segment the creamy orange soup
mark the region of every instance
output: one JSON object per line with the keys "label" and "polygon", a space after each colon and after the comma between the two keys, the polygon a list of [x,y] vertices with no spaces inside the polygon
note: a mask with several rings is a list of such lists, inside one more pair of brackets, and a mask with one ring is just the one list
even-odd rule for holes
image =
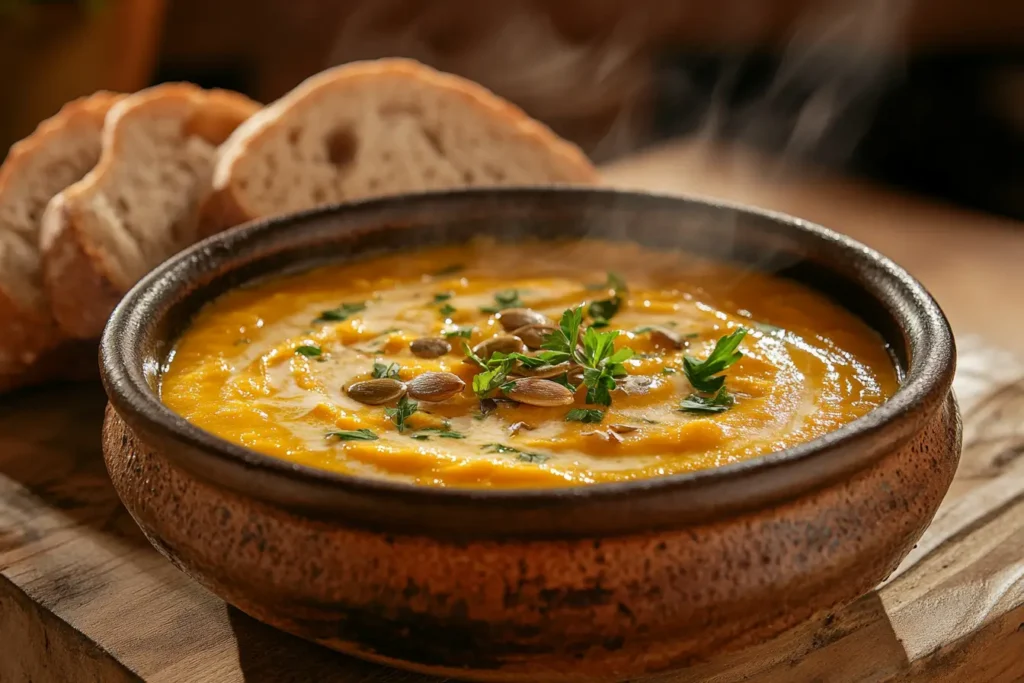
{"label": "creamy orange soup", "polygon": [[[896,390],[897,378],[881,339],[861,321],[824,297],[794,282],[677,253],[603,241],[503,244],[483,241],[469,245],[413,252],[322,268],[232,291],[206,306],[179,340],[162,373],[161,400],[192,423],[227,440],[285,460],[327,470],[434,486],[514,488],[566,486],[647,478],[722,466],[817,438],[874,409]],[[580,316],[585,333],[573,331],[573,316]]]}

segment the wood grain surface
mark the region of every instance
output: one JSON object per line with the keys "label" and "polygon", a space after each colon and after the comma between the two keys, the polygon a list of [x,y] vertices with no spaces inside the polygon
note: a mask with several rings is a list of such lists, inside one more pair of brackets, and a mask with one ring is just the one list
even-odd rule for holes
{"label": "wood grain surface", "polygon": [[[961,353],[955,386],[965,416],[965,450],[958,476],[934,523],[909,557],[884,585],[848,607],[805,624],[764,645],[653,680],[661,682],[732,681],[964,681],[1024,681],[1024,419],[1024,333],[1024,226],[919,201],[843,180],[798,174],[755,159],[687,145],[658,150],[607,170],[609,183],[665,191],[710,194],[792,212],[844,231],[892,255],[930,286],[952,321]],[[98,385],[71,385],[27,392],[0,400],[0,681],[319,681],[412,683],[429,679],[359,662],[263,626],[225,604],[186,578],[150,548],[118,501],[106,477],[98,444],[104,398]]]}

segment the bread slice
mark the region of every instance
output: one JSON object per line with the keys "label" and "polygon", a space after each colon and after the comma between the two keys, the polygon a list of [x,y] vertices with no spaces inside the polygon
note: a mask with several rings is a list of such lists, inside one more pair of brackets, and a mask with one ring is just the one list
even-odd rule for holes
{"label": "bread slice", "polygon": [[381,195],[454,187],[597,182],[597,172],[581,151],[514,106],[473,82],[436,71],[409,59],[386,59],[342,65],[311,77],[238,128],[222,146],[214,174],[214,191],[203,210],[203,232],[211,233],[254,218],[306,209],[319,205]]}
{"label": "bread slice", "polygon": [[100,161],[86,177],[54,197],[45,213],[41,237],[45,286],[55,318],[62,331],[71,338],[88,339],[98,337],[117,301],[139,278],[168,257],[196,240],[200,204],[209,192],[216,149],[234,129],[258,109],[259,105],[240,94],[223,91],[207,91],[190,84],[163,84],[130,95],[114,106],[105,120]]}
{"label": "bread slice", "polygon": [[[54,195],[82,178],[98,161],[101,149],[101,132],[106,114],[123,96],[116,93],[100,92],[68,103],[54,116],[42,122],[30,136],[12,146],[0,170],[0,391],[58,376],[77,375],[80,371],[74,360],[82,357],[80,353],[59,351],[61,338],[44,292],[39,243],[43,210]],[[95,375],[95,348],[86,356]]]}

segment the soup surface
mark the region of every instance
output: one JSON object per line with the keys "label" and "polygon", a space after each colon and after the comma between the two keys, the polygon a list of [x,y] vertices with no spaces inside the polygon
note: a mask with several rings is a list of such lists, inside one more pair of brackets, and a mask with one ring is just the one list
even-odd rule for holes
{"label": "soup surface", "polygon": [[164,403],[202,429],[260,452],[316,468],[436,486],[481,487],[550,487],[647,478],[726,465],[816,438],[874,409],[895,391],[898,379],[881,339],[861,321],[826,298],[794,282],[673,252],[604,241],[480,243],[384,256],[283,277],[232,291],[204,307],[178,342],[163,371],[160,390]]}

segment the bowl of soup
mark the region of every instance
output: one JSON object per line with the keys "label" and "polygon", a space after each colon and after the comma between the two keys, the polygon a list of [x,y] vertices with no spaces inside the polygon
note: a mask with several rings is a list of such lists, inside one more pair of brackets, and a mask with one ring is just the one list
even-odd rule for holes
{"label": "bowl of soup", "polygon": [[109,402],[103,448],[115,489],[154,546],[198,582],[257,619],[345,653],[408,669],[479,680],[616,680],[678,667],[750,645],[864,594],[890,573],[922,534],[952,480],[960,452],[960,420],[950,389],[955,360],[952,336],[940,308],[915,279],[883,256],[841,235],[791,217],[700,200],[593,189],[527,188],[447,192],[372,200],[249,224],[206,241],[164,263],[130,292],[111,317],[100,350]]}

